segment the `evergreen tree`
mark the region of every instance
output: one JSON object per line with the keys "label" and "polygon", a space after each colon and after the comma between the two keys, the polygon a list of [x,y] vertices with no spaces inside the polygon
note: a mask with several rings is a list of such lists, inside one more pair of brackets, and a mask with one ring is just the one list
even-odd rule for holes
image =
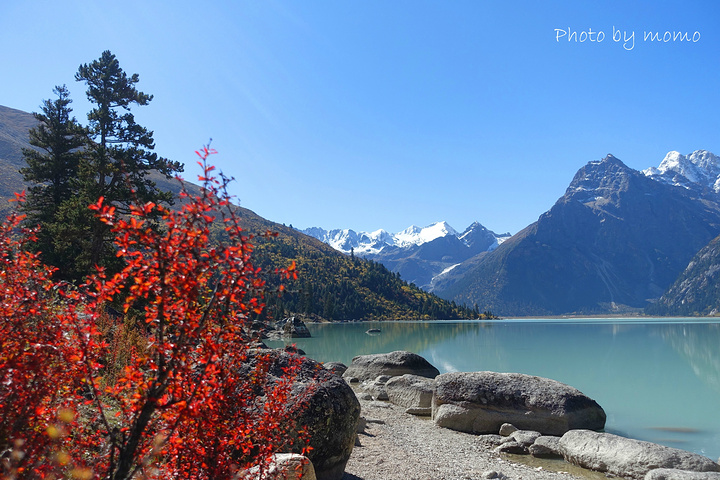
{"label": "evergreen tree", "polygon": [[58,99],[44,101],[41,108],[42,113],[33,113],[39,125],[29,131],[29,142],[36,149],[22,149],[27,166],[20,171],[26,181],[30,183],[23,209],[27,215],[27,223],[33,225],[40,224],[42,227],[34,246],[40,253],[45,264],[62,267],[79,254],[75,245],[63,233],[65,229],[62,218],[63,205],[77,196],[77,181],[80,159],[87,140],[84,129],[71,114],[69,93],[65,85],[56,87],[53,91]]}
{"label": "evergreen tree", "polygon": [[[169,161],[153,152],[154,147],[153,132],[136,123],[130,109],[132,105],[147,106],[153,97],[136,89],[139,78],[137,73],[129,77],[120,67],[118,60],[110,51],[104,51],[98,60],[80,66],[74,78],[87,84],[87,98],[95,107],[88,113],[90,142],[80,170],[82,181],[81,189],[84,198],[93,202],[102,196],[106,203],[116,207],[120,213],[126,213],[131,202],[172,202],[171,192],[161,192],[147,176],[152,169],[168,176],[183,170],[179,163]],[[89,250],[91,263],[102,265],[107,258],[112,259],[109,228],[99,221],[93,221]]]}

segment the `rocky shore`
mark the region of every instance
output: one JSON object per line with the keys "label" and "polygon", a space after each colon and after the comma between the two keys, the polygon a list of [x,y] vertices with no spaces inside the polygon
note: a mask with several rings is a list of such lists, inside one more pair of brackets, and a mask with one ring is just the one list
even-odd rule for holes
{"label": "rocky shore", "polygon": [[364,431],[358,434],[358,441],[345,468],[344,480],[473,480],[477,479],[550,480],[576,479],[580,478],[600,480],[606,478],[603,474],[580,469],[559,461],[543,462],[543,466],[525,465],[517,462],[523,459],[494,452],[493,446],[486,443],[481,436],[455,431],[438,426],[427,417],[419,417],[405,413],[405,408],[383,401],[365,400],[360,394],[361,414],[366,420]]}
{"label": "rocky shore", "polygon": [[[323,365],[301,356],[300,382],[295,385],[293,397],[307,399],[300,423],[307,426],[311,449],[306,460],[314,469],[313,475],[305,475],[309,480],[464,479],[532,479],[537,480],[618,477],[634,480],[720,480],[720,465],[707,457],[686,451],[603,432],[607,416],[601,406],[575,388],[550,379],[518,373],[478,372],[441,373],[425,359],[411,352],[397,351],[388,353],[356,356],[349,367],[334,361]],[[275,362],[279,368],[296,353],[274,351]]]}
{"label": "rocky shore", "polygon": [[[362,406],[358,441],[345,469],[347,480],[380,478],[455,479],[555,478],[559,475],[568,475],[572,466],[575,475],[586,477],[595,474],[639,480],[720,480],[720,465],[711,459],[686,451],[602,432],[606,418],[604,410],[593,400],[574,388],[551,379],[515,373],[473,372],[439,374],[424,358],[410,352],[397,351],[385,354],[356,356],[342,376],[354,387]],[[534,467],[510,462],[502,454],[520,454],[523,462],[536,458],[562,459],[553,472],[547,472],[543,466]]]}

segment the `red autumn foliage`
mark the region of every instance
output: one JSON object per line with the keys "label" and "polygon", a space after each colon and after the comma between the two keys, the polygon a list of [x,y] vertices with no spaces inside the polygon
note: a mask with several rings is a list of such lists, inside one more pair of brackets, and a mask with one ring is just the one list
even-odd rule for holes
{"label": "red autumn foliage", "polygon": [[[268,381],[269,360],[255,353],[251,373],[239,371],[252,347],[249,319],[262,313],[264,284],[251,262],[252,246],[240,227],[226,192],[227,178],[214,176],[206,158],[215,151],[206,147],[200,151],[202,194],[194,196],[183,192],[181,210],[172,210],[150,203],[133,207],[130,215],[122,218],[101,198],[91,208],[115,232],[117,255],[125,260],[125,267],[114,276],[100,270],[78,289],[52,281],[52,271],[24,248],[34,233],[20,228],[21,216],[11,215],[0,230],[0,478],[71,478],[100,479],[155,478],[229,479],[256,465],[263,473],[272,454],[287,448],[294,438],[302,438],[301,429],[293,423],[288,400],[296,364],[289,367],[284,381]],[[105,306],[120,301],[127,311],[138,311],[136,324],[105,315]],[[211,242],[211,226],[222,221],[223,242]],[[122,343],[131,329],[143,342]],[[280,272],[283,278],[296,278],[295,266]],[[124,368],[117,369],[119,354],[123,353]],[[119,352],[123,344],[129,352]]]}

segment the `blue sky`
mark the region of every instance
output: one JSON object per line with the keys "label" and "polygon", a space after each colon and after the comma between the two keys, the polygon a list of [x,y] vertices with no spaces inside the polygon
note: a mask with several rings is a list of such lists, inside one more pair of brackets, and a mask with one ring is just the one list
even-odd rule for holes
{"label": "blue sky", "polygon": [[[77,118],[84,121],[88,109],[82,85],[73,80],[79,65],[97,59],[105,48],[113,51],[126,72],[140,74],[139,89],[156,96],[149,106],[133,109],[138,121],[154,131],[158,154],[186,163],[185,178],[196,179],[194,151],[210,139],[220,154],[212,158],[221,169],[238,180],[232,190],[244,206],[273,221],[305,227],[401,230],[412,224],[424,226],[444,219],[460,231],[476,220],[498,233],[520,231],[553,205],[582,165],[611,153],[637,170],[658,164],[670,149],[688,153],[701,148],[720,154],[720,3],[713,1],[341,1],[190,1],[8,1],[0,3],[0,105],[34,112],[57,84],[68,84]],[[695,41],[643,42],[644,32],[697,32]],[[613,30],[634,35],[634,42],[613,41]]]}

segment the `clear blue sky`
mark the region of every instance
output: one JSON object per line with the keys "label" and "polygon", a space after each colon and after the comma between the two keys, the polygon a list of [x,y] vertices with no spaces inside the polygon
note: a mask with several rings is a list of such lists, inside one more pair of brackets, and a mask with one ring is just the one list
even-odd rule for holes
{"label": "clear blue sky", "polygon": [[[720,3],[713,1],[364,1],[122,1],[5,1],[0,4],[0,105],[36,112],[43,99],[52,97],[52,86],[65,83],[70,88],[77,117],[84,121],[87,110],[83,85],[73,81],[79,65],[97,59],[105,48],[113,51],[126,72],[140,74],[139,89],[156,96],[149,106],[133,109],[138,121],[154,131],[158,154],[187,163],[185,178],[195,179],[194,151],[213,137],[216,164],[238,180],[233,190],[242,205],[271,220],[300,227],[402,230],[412,224],[423,226],[444,219],[460,231],[476,220],[497,232],[518,232],[555,204],[580,166],[611,153],[637,170],[658,164],[667,152],[706,149],[720,154]],[[698,42],[643,42],[644,31],[700,33]],[[613,29],[634,35],[634,43],[614,42]],[[577,33],[557,39],[558,29]]]}

